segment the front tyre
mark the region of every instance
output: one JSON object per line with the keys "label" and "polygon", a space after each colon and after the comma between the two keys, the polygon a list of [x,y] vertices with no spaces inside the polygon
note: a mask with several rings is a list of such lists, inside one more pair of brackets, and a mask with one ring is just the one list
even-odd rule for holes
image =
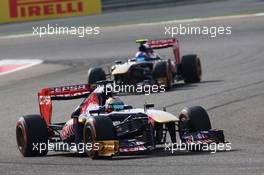
{"label": "front tyre", "polygon": [[179,129],[181,133],[188,132],[207,131],[209,131],[211,128],[211,123],[208,114],[204,108],[200,106],[193,106],[195,107],[185,108],[180,112],[179,119]]}
{"label": "front tyre", "polygon": [[87,121],[84,126],[83,137],[84,135],[84,143],[85,145],[89,144],[92,145],[91,149],[87,150],[86,151],[87,155],[93,159],[95,159],[99,157],[98,152],[99,148],[98,141],[116,140],[115,129],[113,125],[112,121],[109,117],[103,116],[92,116],[94,117],[90,120],[87,120]]}
{"label": "front tyre", "polygon": [[170,90],[172,87],[173,81],[172,83],[173,79],[172,71],[170,69],[170,62],[160,61],[155,63],[153,69],[153,76],[155,80],[156,80],[159,85],[163,85],[164,86],[166,90]]}
{"label": "front tyre", "polygon": [[[194,139],[194,137],[201,137],[199,133],[203,131],[207,131],[211,130],[211,123],[208,115],[205,109],[200,106],[196,106],[188,108],[184,108],[181,112],[179,116],[179,134],[182,141],[186,142],[186,139],[190,139],[188,138]],[[193,152],[202,151],[203,149],[203,145],[198,142],[193,142],[188,144],[188,150]]]}

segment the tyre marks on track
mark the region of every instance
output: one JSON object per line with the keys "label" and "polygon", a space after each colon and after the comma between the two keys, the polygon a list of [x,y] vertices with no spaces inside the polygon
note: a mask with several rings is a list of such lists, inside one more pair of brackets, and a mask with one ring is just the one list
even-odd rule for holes
{"label": "tyre marks on track", "polygon": [[[211,93],[204,96],[194,98],[185,100],[178,102],[169,104],[164,107],[169,108],[177,106],[177,105],[186,103],[190,101],[197,101],[202,99],[206,99],[212,96],[221,95],[222,95],[225,93],[230,93],[239,90],[243,89],[248,88],[262,84],[264,84],[264,80],[259,80],[261,81],[255,81],[257,82],[247,84],[240,86],[232,88],[217,92],[218,93]],[[253,94],[255,95],[244,96],[240,98],[234,100],[228,101],[224,103],[207,108],[208,111],[228,105],[235,103],[236,103],[250,99],[255,98],[260,96],[264,96],[264,91],[263,93]]]}

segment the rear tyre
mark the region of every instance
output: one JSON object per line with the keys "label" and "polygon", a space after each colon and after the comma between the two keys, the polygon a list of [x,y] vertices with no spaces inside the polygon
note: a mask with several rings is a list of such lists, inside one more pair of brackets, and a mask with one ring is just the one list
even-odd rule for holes
{"label": "rear tyre", "polygon": [[94,116],[92,121],[88,119],[84,126],[84,132],[83,130],[84,142],[86,144],[92,144],[92,148],[90,150],[86,150],[87,155],[93,159],[95,159],[99,157],[98,154],[98,148],[97,141],[115,140],[116,139],[115,130],[112,121],[109,117],[95,116]]}
{"label": "rear tyre", "polygon": [[197,83],[201,81],[202,75],[202,71],[201,62],[197,55],[186,55],[182,57],[181,64],[181,68],[182,76],[186,84],[187,83]]}
{"label": "rear tyre", "polygon": [[88,71],[88,84],[96,84],[97,80],[98,81],[106,80],[106,76],[105,71],[101,68],[90,68]]}
{"label": "rear tyre", "polygon": [[[18,121],[16,127],[16,135],[17,145],[19,150],[24,157],[43,156],[47,154],[48,152],[48,147],[47,143],[48,139],[48,129],[46,124],[44,120],[41,116],[37,115],[26,115],[28,116],[21,117]],[[41,146],[41,151],[40,148],[40,144]]]}

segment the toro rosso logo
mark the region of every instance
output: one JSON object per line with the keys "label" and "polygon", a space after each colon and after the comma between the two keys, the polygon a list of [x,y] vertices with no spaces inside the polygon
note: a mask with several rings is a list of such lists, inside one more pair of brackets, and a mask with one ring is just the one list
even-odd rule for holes
{"label": "toro rosso logo", "polygon": [[29,17],[44,16],[62,14],[75,13],[79,13],[83,12],[83,1],[81,0],[9,0],[9,6],[10,16],[11,18],[24,17]]}

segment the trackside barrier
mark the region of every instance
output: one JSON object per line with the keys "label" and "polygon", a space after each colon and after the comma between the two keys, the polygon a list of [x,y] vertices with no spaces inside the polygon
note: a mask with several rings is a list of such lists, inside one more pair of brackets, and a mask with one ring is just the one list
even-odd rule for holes
{"label": "trackside barrier", "polygon": [[168,7],[186,4],[193,4],[210,2],[217,1],[222,1],[220,0],[102,0],[102,7],[103,11],[109,11],[124,10],[139,9],[143,9],[156,7],[157,8],[164,7]]}
{"label": "trackside barrier", "polygon": [[81,16],[97,14],[101,13],[101,0],[0,0],[0,10],[1,8],[0,17],[0,23],[8,23],[13,22],[28,21],[44,19],[58,18],[62,17]]}
{"label": "trackside barrier", "polygon": [[102,0],[103,11],[104,10],[108,10],[121,8],[138,7],[146,5],[150,6],[152,5],[159,4],[174,3],[180,1],[180,2],[183,1],[184,3],[184,0]]}

